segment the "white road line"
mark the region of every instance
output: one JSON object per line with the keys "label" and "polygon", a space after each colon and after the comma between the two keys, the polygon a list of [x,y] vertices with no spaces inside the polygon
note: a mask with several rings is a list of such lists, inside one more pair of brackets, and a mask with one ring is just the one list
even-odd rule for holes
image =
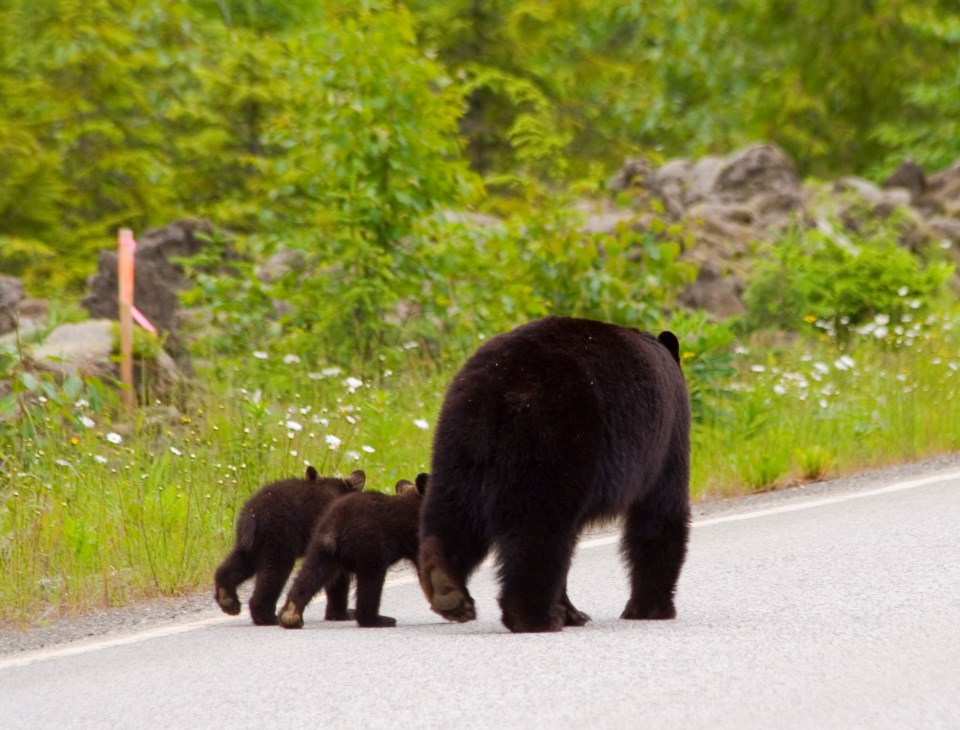
{"label": "white road line", "polygon": [[[74,644],[29,652],[4,660],[0,659],[0,670],[25,666],[36,663],[64,657],[73,656],[188,632],[237,620],[235,617],[220,616],[186,623],[151,629],[120,637],[87,643]],[[960,479],[960,471],[952,471],[925,478],[896,483],[875,489],[849,493],[821,499],[802,501],[793,504],[695,521],[692,526],[698,528],[815,508],[840,503],[851,500],[876,496],[908,490],[942,482]],[[616,543],[620,540],[620,535],[609,535],[583,541],[578,544],[578,550],[588,549]],[[417,577],[410,575],[390,579],[385,582],[385,588],[416,583]]]}
{"label": "white road line", "polygon": [[[960,479],[960,470],[938,474],[934,476],[892,484],[872,490],[848,493],[822,499],[799,501],[793,504],[712,518],[707,518],[694,521],[692,526],[698,528],[779,514],[800,511],[840,503],[851,500],[887,494],[916,488],[946,481]],[[590,548],[615,543],[620,539],[620,535],[610,535],[583,541],[578,545],[578,549]]]}

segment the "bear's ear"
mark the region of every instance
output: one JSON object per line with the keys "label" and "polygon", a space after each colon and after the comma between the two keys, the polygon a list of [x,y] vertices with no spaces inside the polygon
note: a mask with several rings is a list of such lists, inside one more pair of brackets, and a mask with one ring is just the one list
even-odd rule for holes
{"label": "bear's ear", "polygon": [[680,348],[679,341],[675,334],[669,331],[663,331],[658,335],[657,339],[662,345],[666,347],[678,364],[680,363]]}
{"label": "bear's ear", "polygon": [[365,472],[361,470],[356,470],[349,475],[345,480],[350,488],[355,491],[362,491],[365,483]]}
{"label": "bear's ear", "polygon": [[306,469],[305,480],[312,482],[316,482],[319,476],[317,471],[312,465],[308,465]]}
{"label": "bear's ear", "polygon": [[429,479],[429,475],[426,473],[419,473],[416,478],[416,488],[419,494],[423,495],[425,493]]}
{"label": "bear's ear", "polygon": [[401,495],[407,494],[411,491],[416,489],[415,485],[409,481],[405,479],[401,479],[396,483],[395,488],[396,494]]}

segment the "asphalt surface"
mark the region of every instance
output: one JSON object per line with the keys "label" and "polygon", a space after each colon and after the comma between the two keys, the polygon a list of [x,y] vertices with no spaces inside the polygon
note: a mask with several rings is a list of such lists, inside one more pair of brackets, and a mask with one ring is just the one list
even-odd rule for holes
{"label": "asphalt surface", "polygon": [[511,635],[499,622],[491,570],[486,566],[470,581],[480,620],[467,624],[448,624],[430,612],[411,574],[395,573],[384,593],[382,611],[399,619],[396,629],[359,629],[353,624],[322,622],[323,598],[308,608],[303,631],[253,627],[246,614],[234,619],[206,612],[201,619],[171,621],[140,631],[0,656],[0,728],[204,728],[208,727],[467,728],[960,728],[960,470],[938,474],[857,480],[835,490],[801,490],[758,501],[734,501],[697,518],[677,598],[678,619],[670,622],[628,622],[617,619],[627,597],[627,585],[614,534],[594,534],[581,541],[568,584],[572,601],[595,618],[588,626],[546,635]]}

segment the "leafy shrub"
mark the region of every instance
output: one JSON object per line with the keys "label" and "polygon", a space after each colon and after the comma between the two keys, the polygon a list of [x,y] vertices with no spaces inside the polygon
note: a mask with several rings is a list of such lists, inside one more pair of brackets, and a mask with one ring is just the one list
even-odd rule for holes
{"label": "leafy shrub", "polygon": [[881,314],[899,321],[905,316],[917,316],[929,311],[952,273],[951,265],[938,262],[925,263],[920,257],[897,244],[889,233],[882,231],[871,233],[857,241],[833,230],[792,228],[782,239],[767,247],[769,257],[748,283],[744,298],[748,311],[744,322],[748,330],[770,327],[797,332],[812,322],[827,322],[838,335],[843,336],[853,328]]}

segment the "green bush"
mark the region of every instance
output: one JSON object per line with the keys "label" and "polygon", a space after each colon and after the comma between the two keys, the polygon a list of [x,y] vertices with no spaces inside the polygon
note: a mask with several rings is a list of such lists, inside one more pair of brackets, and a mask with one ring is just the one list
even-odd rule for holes
{"label": "green bush", "polygon": [[925,262],[917,255],[897,244],[891,232],[880,230],[856,239],[836,230],[792,228],[781,240],[767,246],[767,260],[751,278],[744,296],[747,309],[745,324],[748,331],[769,327],[798,332],[816,322],[841,337],[878,316],[897,323],[926,314],[936,302],[952,272],[952,266],[942,262]]}

